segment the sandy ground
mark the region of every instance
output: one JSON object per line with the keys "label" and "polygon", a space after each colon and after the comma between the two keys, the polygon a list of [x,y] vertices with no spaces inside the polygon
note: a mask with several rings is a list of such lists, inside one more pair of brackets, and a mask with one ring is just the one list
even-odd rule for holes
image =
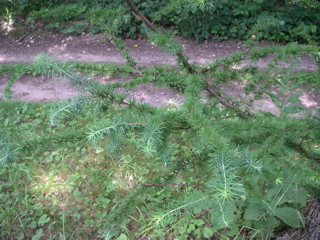
{"label": "sandy ground", "polygon": [[[52,34],[35,33],[29,34],[21,41],[21,37],[15,37],[8,35],[0,34],[0,64],[19,63],[31,62],[40,53],[46,53],[54,55],[58,55],[61,60],[73,60],[83,62],[101,62],[124,63],[120,53],[109,40],[102,35],[91,35],[83,34],[77,37]],[[49,79],[44,76],[23,76],[12,86],[13,99],[29,101],[52,101],[66,99],[74,96],[79,93],[69,86],[67,82],[56,79]],[[190,63],[203,64],[213,61],[219,57],[227,55],[234,52],[244,50],[241,46],[241,42],[231,41],[218,42],[212,41],[201,44],[199,44],[194,41],[180,39],[185,53],[190,56]],[[156,64],[176,64],[174,56],[161,51],[151,43],[143,39],[137,40],[129,39],[125,41],[127,46],[131,51],[131,56],[135,58],[139,65],[148,66]],[[160,106],[166,105],[173,101],[177,103],[183,103],[183,96],[165,88],[157,88],[150,84],[146,84],[131,91],[123,90],[127,92],[130,97],[134,97],[143,102],[148,102],[153,105]],[[319,107],[320,100],[319,89],[304,89],[303,94],[300,98],[303,106],[307,107],[313,111]],[[273,104],[270,98],[266,95],[263,99],[256,102],[256,109],[262,109],[278,114],[278,110]],[[223,87],[232,96],[243,96],[242,85],[236,83]],[[303,58],[302,63],[298,65],[298,69],[303,69],[313,71],[317,71],[317,65],[309,58]],[[0,73],[0,99],[8,78]],[[256,64],[260,67],[266,67],[268,61],[260,61]],[[119,79],[102,79],[104,82],[115,81]],[[269,43],[260,43],[266,45]]]}

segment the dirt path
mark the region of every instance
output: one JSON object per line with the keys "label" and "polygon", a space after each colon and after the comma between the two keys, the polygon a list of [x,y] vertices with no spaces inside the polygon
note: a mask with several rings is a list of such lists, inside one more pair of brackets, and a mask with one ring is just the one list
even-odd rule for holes
{"label": "dirt path", "polygon": [[[124,63],[120,52],[116,50],[112,43],[101,35],[92,35],[83,34],[77,37],[71,36],[68,37],[60,35],[38,33],[40,34],[29,34],[19,43],[20,37],[16,37],[0,35],[0,64],[31,62],[40,53],[58,54],[59,58],[65,60],[72,60],[86,62],[101,62]],[[15,83],[12,89],[13,93],[13,99],[31,101],[49,101],[65,99],[75,96],[77,93],[74,89],[70,88],[66,82],[56,81],[50,80],[45,77],[24,76]],[[212,41],[203,44],[199,44],[193,41],[184,40],[180,40],[183,45],[184,52],[190,56],[190,62],[200,64],[213,61],[219,57],[228,55],[234,52],[243,50],[241,46],[241,42],[231,41],[218,42]],[[139,65],[147,66],[157,64],[176,64],[174,56],[161,51],[151,43],[144,40],[126,40],[126,44],[130,49],[133,57],[136,59]],[[166,88],[159,89],[150,84],[147,84],[132,91],[128,92],[129,96],[134,97],[141,101],[150,103],[157,106],[168,104],[172,101],[179,103],[183,103],[183,97]],[[309,108],[314,109],[319,106],[320,100],[317,90],[313,91],[308,91],[304,92],[301,98],[303,105]],[[277,113],[277,110],[267,95],[264,99],[256,103],[257,107],[263,104],[262,108]],[[318,66],[309,58],[304,58],[302,63],[298,65],[298,68],[316,71]],[[228,92],[232,95],[238,96],[242,94],[242,86],[235,84],[227,87]],[[9,79],[0,74],[0,100],[4,87]],[[267,61],[261,61],[256,64],[263,68],[267,65]],[[99,79],[105,82],[114,81],[118,79]],[[262,43],[262,45],[267,45],[267,43]]]}

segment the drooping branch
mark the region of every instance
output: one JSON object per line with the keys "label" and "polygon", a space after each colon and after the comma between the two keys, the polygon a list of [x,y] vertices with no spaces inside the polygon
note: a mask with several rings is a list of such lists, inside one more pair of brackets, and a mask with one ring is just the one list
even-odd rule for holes
{"label": "drooping branch", "polygon": [[319,118],[315,116],[310,117],[316,120],[320,121],[320,118]]}
{"label": "drooping branch", "polygon": [[[236,111],[237,115],[243,118],[249,119],[250,117],[245,113],[235,106],[230,103],[215,90],[216,89],[208,84],[207,85],[207,91],[213,95],[214,97],[218,99],[221,104],[230,109],[234,109]],[[157,28],[141,13],[132,1],[133,0],[125,0],[128,5],[137,18],[142,21],[153,31],[157,31]],[[176,55],[183,65],[187,70],[189,74],[195,74],[196,72],[194,68],[192,67],[188,61],[188,58],[181,52],[177,52]]]}
{"label": "drooping branch", "polygon": [[249,115],[242,111],[237,107],[232,104],[224,98],[217,92],[215,88],[207,83],[206,90],[216,98],[221,104],[227,108],[235,110],[238,116],[243,117],[241,118],[249,119],[250,117]]}
{"label": "drooping branch", "polygon": [[288,141],[287,143],[287,147],[288,146],[297,152],[301,154],[310,159],[312,159],[320,162],[320,156],[313,153],[307,150],[300,144],[295,143],[292,141]]}
{"label": "drooping branch", "polygon": [[[157,28],[142,14],[131,0],[125,0],[128,5],[131,9],[135,16],[145,24],[149,29],[153,31],[157,31]],[[192,74],[196,73],[196,72],[193,67],[192,67],[188,61],[188,58],[182,53],[179,52],[175,54],[182,63],[189,73]]]}
{"label": "drooping branch", "polygon": [[156,31],[157,30],[155,26],[142,14],[131,0],[125,0],[128,5],[137,18],[147,25],[147,27],[154,31]]}

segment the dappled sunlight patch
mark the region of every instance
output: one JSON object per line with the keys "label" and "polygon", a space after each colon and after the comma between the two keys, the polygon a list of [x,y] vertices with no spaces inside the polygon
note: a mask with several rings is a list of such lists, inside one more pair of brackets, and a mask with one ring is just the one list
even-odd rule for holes
{"label": "dappled sunlight patch", "polygon": [[308,108],[314,108],[318,106],[319,104],[316,100],[311,97],[310,94],[305,91],[303,91],[302,96],[301,94],[300,98],[302,102],[302,104],[303,104]]}
{"label": "dappled sunlight patch", "polygon": [[44,176],[36,176],[35,179],[37,183],[33,187],[33,189],[40,191],[43,195],[50,195],[54,194],[62,196],[64,192],[68,192],[68,188],[69,188],[66,183],[65,183],[63,178],[60,177],[53,174],[49,174],[48,176],[47,174]]}
{"label": "dappled sunlight patch", "polygon": [[6,8],[6,13],[3,18],[3,20],[0,20],[0,26],[1,30],[5,32],[5,34],[8,34],[15,29],[13,25],[14,25],[14,23],[13,14],[10,12],[8,8]]}
{"label": "dappled sunlight patch", "polygon": [[126,191],[136,185],[137,179],[139,179],[140,176],[141,178],[142,169],[137,168],[137,164],[133,162],[133,160],[131,156],[127,155],[124,155],[120,157],[117,163],[117,170],[114,174],[114,180],[112,181],[114,185],[123,190]]}

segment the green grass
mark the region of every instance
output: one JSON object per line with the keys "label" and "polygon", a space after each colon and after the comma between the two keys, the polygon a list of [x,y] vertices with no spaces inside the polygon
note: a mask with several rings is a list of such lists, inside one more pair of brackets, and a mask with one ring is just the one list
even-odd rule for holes
{"label": "green grass", "polygon": [[[244,120],[210,102],[205,105],[189,95],[181,109],[171,108],[154,108],[137,104],[120,104],[119,95],[112,94],[110,88],[121,86],[116,84],[108,86],[90,81],[82,81],[93,96],[87,95],[73,102],[68,100],[54,103],[44,103],[13,101],[0,101],[0,220],[0,239],[138,239],[145,236],[154,239],[206,239],[216,236],[219,240],[229,237],[254,236],[260,239],[269,239],[277,228],[303,226],[304,217],[294,219],[290,215],[303,213],[307,201],[319,195],[317,188],[320,182],[319,155],[319,125],[316,117],[290,118],[285,115],[278,117],[266,114],[252,113],[252,120]],[[38,62],[32,64],[0,66],[1,70],[10,78],[4,92],[8,94],[15,80],[13,76],[19,77],[25,74],[39,74],[53,76],[63,73],[73,81],[80,75],[96,76],[101,75],[131,77],[124,85],[129,88],[145,83],[154,82],[160,86],[169,86],[181,92],[194,89],[197,94],[196,85],[191,88],[193,81],[185,81],[186,74],[168,66],[156,66],[138,69],[144,76],[135,76],[135,69],[126,65],[70,63],[52,61],[42,56],[44,63],[50,63],[49,72]],[[317,84],[316,74],[297,73],[296,77],[283,82],[277,81],[284,98],[290,85],[299,86],[304,80],[307,86]],[[250,82],[253,75],[258,75],[256,83],[264,83],[259,73],[254,70],[240,74],[240,81]],[[295,100],[285,99],[280,108]],[[231,222],[227,227],[219,221],[223,218],[224,222]],[[226,81],[222,71],[221,82]],[[274,95],[275,102],[280,95]]]}
{"label": "green grass", "polygon": [[[0,102],[0,124],[1,134],[10,133],[10,138],[27,147],[21,149],[19,159],[13,163],[0,168],[1,221],[0,228],[0,236],[5,239],[27,239],[41,235],[43,239],[70,239],[97,239],[110,227],[106,223],[106,218],[139,181],[145,181],[152,180],[158,172],[165,171],[160,164],[148,162],[136,153],[131,151],[129,143],[127,149],[123,154],[116,157],[109,156],[103,147],[103,143],[99,147],[94,147],[84,140],[74,144],[68,143],[59,143],[57,138],[45,146],[31,146],[33,141],[47,135],[58,135],[66,131],[71,131],[77,129],[78,133],[84,134],[86,130],[86,125],[94,120],[89,118],[89,113],[79,116],[69,124],[61,124],[51,129],[47,116],[50,104],[31,103],[14,101]],[[128,222],[133,226],[137,224],[128,217]]]}
{"label": "green grass", "polygon": [[[197,220],[192,221],[187,218],[177,218],[175,225],[169,226],[169,231],[157,224],[157,217],[153,212],[157,209],[163,209],[163,214],[186,193],[193,191],[193,187],[187,187],[183,184],[203,186],[207,179],[209,172],[205,164],[195,164],[192,159],[194,152],[189,148],[191,136],[175,134],[171,136],[176,143],[172,145],[177,157],[183,153],[187,161],[172,163],[185,165],[181,172],[172,173],[160,163],[152,159],[143,157],[134,147],[131,142],[135,142],[135,134],[129,135],[125,145],[125,151],[118,155],[109,155],[105,148],[105,140],[94,146],[82,138],[77,142],[59,142],[59,135],[67,131],[85,135],[88,125],[93,122],[93,110],[87,109],[76,117],[64,120],[55,127],[51,127],[47,118],[50,103],[33,103],[13,101],[0,102],[0,127],[2,135],[7,134],[10,138],[24,147],[20,149],[19,159],[11,164],[0,167],[0,215],[2,220],[0,224],[0,235],[2,239],[99,239],[107,237],[109,231],[113,232],[118,239],[136,239],[140,236],[148,236],[154,239],[158,238],[169,239],[191,237],[198,239],[204,236],[210,236],[211,231],[206,222],[207,214]],[[272,164],[265,169],[278,181],[284,181],[283,166],[299,169],[304,165],[305,171],[310,173],[309,180],[317,176],[310,169],[317,171],[317,165],[307,162],[291,151],[284,153],[292,156],[286,158],[281,152],[273,152],[275,158],[263,160]],[[238,125],[243,123],[235,122],[229,126],[237,136],[231,136],[234,142],[244,142],[240,139],[248,138],[248,144],[256,147],[260,145],[256,135],[249,140],[248,133],[239,131]],[[171,184],[152,185],[161,175],[172,179]],[[108,219],[114,213],[121,219],[121,224],[116,226],[110,225]],[[119,208],[131,209],[126,216],[119,213]],[[47,142],[38,140],[47,135],[52,137]],[[201,214],[201,208],[194,210],[194,214]],[[126,202],[129,197],[133,195],[133,201]],[[152,184],[143,187],[141,183]],[[266,150],[260,147],[261,152]]]}

